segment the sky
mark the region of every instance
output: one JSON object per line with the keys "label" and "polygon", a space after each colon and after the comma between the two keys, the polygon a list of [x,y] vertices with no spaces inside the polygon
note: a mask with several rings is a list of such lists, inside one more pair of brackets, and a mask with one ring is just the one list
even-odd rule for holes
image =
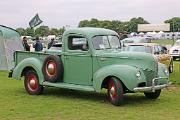
{"label": "sky", "polygon": [[69,26],[74,27],[78,26],[79,21],[87,19],[88,21],[92,18],[96,18],[100,20],[116,20],[127,21],[134,17],[142,17],[151,23],[163,23],[164,21],[173,17],[180,17],[180,0],[0,0],[0,24],[8,26],[14,28],[22,27],[24,28],[29,27],[29,21],[34,17],[37,12],[43,21],[42,25],[46,25],[52,28],[59,28],[63,26]]}

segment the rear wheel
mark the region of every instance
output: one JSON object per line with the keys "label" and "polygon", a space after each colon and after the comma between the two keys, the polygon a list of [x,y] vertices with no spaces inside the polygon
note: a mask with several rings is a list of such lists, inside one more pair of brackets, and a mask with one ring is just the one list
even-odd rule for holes
{"label": "rear wheel", "polygon": [[25,75],[24,85],[27,92],[31,95],[38,95],[42,93],[43,91],[43,86],[39,84],[39,79],[37,73],[33,70],[29,70]]}
{"label": "rear wheel", "polygon": [[108,87],[108,98],[111,103],[116,106],[118,106],[122,104],[123,102],[123,88],[122,84],[117,78],[113,77],[109,80]]}
{"label": "rear wheel", "polygon": [[156,92],[144,92],[145,96],[150,99],[156,99],[160,96],[161,90],[162,89],[158,90],[154,91]]}

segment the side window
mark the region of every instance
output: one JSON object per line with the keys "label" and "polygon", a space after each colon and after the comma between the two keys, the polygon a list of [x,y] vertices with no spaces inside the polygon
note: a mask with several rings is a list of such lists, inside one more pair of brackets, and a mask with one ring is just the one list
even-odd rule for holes
{"label": "side window", "polygon": [[78,50],[87,51],[88,49],[88,44],[86,38],[81,36],[69,36],[68,39],[68,46],[69,50]]}

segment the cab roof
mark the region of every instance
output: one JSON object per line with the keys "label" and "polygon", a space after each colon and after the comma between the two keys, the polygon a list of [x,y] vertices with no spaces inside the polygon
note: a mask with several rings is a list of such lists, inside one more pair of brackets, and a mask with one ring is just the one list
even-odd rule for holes
{"label": "cab roof", "polygon": [[92,37],[98,35],[118,35],[115,31],[107,29],[101,28],[86,27],[81,27],[83,28],[75,28],[69,29],[65,31],[64,35],[71,34],[78,34],[85,35],[89,37]]}

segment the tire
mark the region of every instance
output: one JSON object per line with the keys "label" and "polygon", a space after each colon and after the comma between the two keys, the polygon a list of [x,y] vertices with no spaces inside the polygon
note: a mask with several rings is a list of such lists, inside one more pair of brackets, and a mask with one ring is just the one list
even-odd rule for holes
{"label": "tire", "polygon": [[144,92],[145,96],[150,99],[156,99],[160,96],[161,92],[161,88],[160,90],[156,90],[155,92]]}
{"label": "tire", "polygon": [[39,79],[37,74],[34,70],[30,70],[25,74],[24,87],[25,85],[25,90],[31,95],[38,95],[42,93],[43,91],[43,86],[39,84]]}
{"label": "tire", "polygon": [[176,59],[176,57],[173,57],[174,62]]}
{"label": "tire", "polygon": [[169,66],[169,73],[173,73],[173,62],[172,60]]}
{"label": "tire", "polygon": [[48,56],[45,60],[42,68],[42,70],[44,77],[45,81],[52,82],[52,83],[59,82],[63,80],[63,64],[60,57],[52,55]]}
{"label": "tire", "polygon": [[122,104],[123,102],[123,88],[122,84],[117,78],[113,77],[109,80],[108,85],[108,98],[111,103],[116,106],[118,106]]}

